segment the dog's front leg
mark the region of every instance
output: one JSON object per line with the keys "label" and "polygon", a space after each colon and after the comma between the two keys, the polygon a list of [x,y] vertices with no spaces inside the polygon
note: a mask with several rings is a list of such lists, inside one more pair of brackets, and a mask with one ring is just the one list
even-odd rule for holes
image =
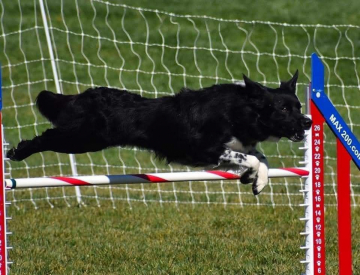
{"label": "dog's front leg", "polygon": [[220,166],[229,166],[234,165],[246,168],[247,172],[241,177],[240,181],[245,184],[252,183],[252,190],[254,195],[258,195],[264,188],[268,182],[268,164],[267,160],[264,155],[259,152],[255,149],[252,149],[249,154],[245,154],[234,151],[227,149],[220,157]]}
{"label": "dog's front leg", "polygon": [[231,149],[226,149],[222,155],[219,158],[220,163],[219,164],[220,167],[230,167],[230,169],[235,166],[239,168],[243,168],[247,169],[246,173],[240,178],[241,182],[245,184],[249,183],[253,183],[257,181],[260,166],[260,162],[258,158],[254,155],[246,154],[230,150]]}
{"label": "dog's front leg", "polygon": [[268,162],[265,156],[254,148],[248,153],[254,156],[260,161],[259,166],[258,175],[256,179],[253,183],[252,188],[254,195],[258,195],[265,187],[268,183],[268,171],[269,167]]}

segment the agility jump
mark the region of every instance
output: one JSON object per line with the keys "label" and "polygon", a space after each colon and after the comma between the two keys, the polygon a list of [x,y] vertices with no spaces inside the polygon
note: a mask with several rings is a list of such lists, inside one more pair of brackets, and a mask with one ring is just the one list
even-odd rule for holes
{"label": "agility jump", "polygon": [[[360,168],[360,145],[356,138],[348,128],[327,97],[324,90],[324,68],[319,58],[313,53],[312,58],[312,81],[308,97],[307,104],[313,123],[311,129],[305,132],[305,143],[302,148],[305,152],[305,167],[297,168],[291,168],[269,169],[269,178],[278,177],[301,177],[306,178],[304,189],[299,191],[304,194],[305,217],[300,219],[305,221],[305,230],[300,234],[305,236],[305,244],[302,248],[305,252],[305,260],[300,261],[305,264],[306,274],[325,274],[325,264],[324,191],[323,146],[323,123],[327,122],[337,137],[338,159],[338,204],[339,220],[339,273],[345,275],[352,273],[351,247],[350,181],[349,174],[351,158]],[[4,183],[0,189],[0,206],[1,210],[0,229],[0,274],[7,274],[8,270],[7,251],[6,211],[5,192],[10,189],[21,188],[99,185],[165,182],[181,181],[224,180],[238,180],[245,173],[246,168],[235,172],[217,170],[213,171],[170,173],[157,173],[126,175],[91,176],[73,177],[26,178],[20,179],[4,179],[4,157],[2,149],[0,155],[2,159],[0,169]],[[3,131],[2,126],[0,136],[3,145]]]}

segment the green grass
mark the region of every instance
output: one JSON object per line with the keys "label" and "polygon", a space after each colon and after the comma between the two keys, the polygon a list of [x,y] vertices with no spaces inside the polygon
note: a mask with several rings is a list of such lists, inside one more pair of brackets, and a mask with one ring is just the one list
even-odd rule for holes
{"label": "green grass", "polygon": [[[71,207],[76,205],[74,188],[24,191],[8,193],[8,199],[16,203],[9,209],[13,218],[8,228],[15,233],[9,240],[14,249],[10,254],[10,259],[15,262],[11,269],[12,274],[300,274],[305,268],[298,262],[304,258],[304,253],[299,248],[305,241],[299,236],[304,224],[297,219],[303,216],[303,210],[297,206],[302,200],[301,195],[292,195],[290,203],[288,193],[298,194],[300,180],[281,180],[272,181],[273,197],[269,188],[257,199],[251,195],[250,186],[240,186],[242,203],[265,204],[271,207],[222,207],[224,200],[219,183],[208,183],[208,191],[219,192],[206,196],[204,183],[193,183],[191,189],[202,193],[191,193],[189,183],[177,184],[178,200],[189,203],[193,200],[206,204],[181,205],[177,208],[172,204],[151,203],[148,207],[134,201],[143,199],[143,193],[140,186],[131,186],[132,211],[128,206],[125,188],[119,187],[111,189],[117,209],[113,209],[108,188],[82,189],[87,208],[67,207],[63,197],[64,192]],[[111,6],[107,17],[107,6],[98,2],[93,2],[96,13],[88,0],[64,0],[63,16],[61,12],[61,1],[48,1],[61,81],[61,89],[66,94],[73,94],[94,85],[110,85],[154,97],[179,91],[184,85],[193,88],[242,79],[242,73],[273,87],[299,69],[298,95],[304,102],[303,91],[308,84],[310,72],[310,54],[317,49],[325,57],[327,93],[347,122],[352,124],[355,135],[360,136],[358,73],[358,60],[347,57],[358,57],[359,28],[284,27],[277,25],[227,22],[198,18],[191,19],[146,11],[142,13],[130,8]],[[1,1],[0,10],[2,35],[0,39],[0,60],[2,64],[5,138],[11,145],[40,133],[50,126],[33,107],[38,92],[45,89],[55,90],[49,56],[37,1]],[[136,1],[122,0],[123,4],[180,14],[201,15],[229,19],[266,21],[295,24],[351,24],[359,26],[360,1],[294,1],[168,0]],[[146,152],[114,148],[103,152],[76,156],[79,174],[115,174],[167,171],[171,168]],[[6,162],[12,177],[30,177],[72,174],[68,156],[47,152],[35,155],[20,163]],[[272,167],[297,165],[302,156],[296,145],[283,141],[279,145],[265,144],[261,145]],[[336,210],[328,206],[326,219],[327,257],[327,274],[337,274]],[[326,136],[326,204],[335,204],[333,180],[336,163],[334,140],[328,130]],[[353,234],[354,270],[360,270],[360,249],[359,207],[353,209]],[[230,193],[225,199],[228,204],[239,203],[238,186],[235,182],[225,182],[222,187]],[[172,185],[155,185],[144,187],[147,200],[159,200],[158,189],[172,191]],[[352,167],[352,181],[355,194],[354,201],[359,204],[360,175],[356,168]],[[162,192],[162,200],[175,201],[174,194]],[[210,200],[221,205],[207,207],[206,202]],[[277,205],[291,205],[296,207],[272,207],[273,202]],[[102,34],[100,51],[97,30]],[[185,170],[182,166],[173,165],[174,170]],[[78,22],[77,2],[82,25]],[[34,211],[34,201],[39,209]],[[108,66],[105,70],[102,59]],[[114,33],[117,43],[113,44]],[[106,20],[114,32],[109,29]],[[342,90],[342,81],[346,87]]]}
{"label": "green grass", "polygon": [[[256,20],[263,21],[282,22],[302,24],[350,24],[359,25],[359,19],[357,16],[357,11],[360,7],[360,3],[354,0],[345,2],[341,2],[334,0],[330,0],[325,3],[318,1],[304,0],[306,1],[295,0],[290,2],[285,0],[267,1],[257,0],[253,1],[249,0],[245,0],[240,2],[235,2],[231,0],[211,0],[207,1],[204,7],[204,1],[193,1],[189,0],[179,1],[174,0],[168,2],[165,6],[163,1],[159,0],[155,0],[150,2],[145,0],[139,0],[135,2],[128,0],[123,0],[122,3],[132,6],[144,7],[162,10],[184,14],[197,15],[204,15],[229,19],[247,20],[250,21]],[[108,1],[116,4],[116,0]]]}
{"label": "green grass", "polygon": [[[177,208],[172,205],[166,205],[162,208],[155,204],[146,207],[137,204],[131,211],[125,204],[116,209],[106,208],[62,208],[20,211],[13,211],[13,220],[10,225],[17,228],[11,239],[15,247],[9,258],[16,258],[11,274],[299,274],[304,270],[299,261],[305,257],[299,247],[304,243],[299,234],[303,229],[303,223],[298,220],[303,210],[297,207],[294,211],[286,207],[278,207],[274,209],[267,207],[212,207],[201,205],[182,205]],[[336,212],[334,208],[328,208],[326,214],[327,218],[326,243],[327,255],[327,274],[337,274]],[[359,242],[355,242],[353,247],[354,271],[360,268]],[[353,211],[353,234],[359,236],[359,208]]]}

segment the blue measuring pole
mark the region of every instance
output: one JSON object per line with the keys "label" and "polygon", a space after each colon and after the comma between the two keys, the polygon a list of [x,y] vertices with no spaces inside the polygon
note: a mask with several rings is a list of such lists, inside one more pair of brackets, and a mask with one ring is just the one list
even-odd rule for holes
{"label": "blue measuring pole", "polygon": [[313,101],[318,109],[322,114],[325,120],[333,132],[336,136],[341,142],[347,151],[358,168],[360,170],[360,143],[342,118],[325,93],[324,88],[324,77],[314,77],[314,75],[324,75],[324,68],[323,64],[318,56],[314,52],[311,57],[312,59],[312,86],[311,97]]}

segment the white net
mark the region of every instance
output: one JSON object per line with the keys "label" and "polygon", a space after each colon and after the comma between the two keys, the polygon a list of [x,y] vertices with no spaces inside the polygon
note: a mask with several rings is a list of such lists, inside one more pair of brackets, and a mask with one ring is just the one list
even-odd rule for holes
{"label": "white net", "polygon": [[[157,97],[175,93],[185,86],[195,89],[223,82],[234,82],[242,79],[242,72],[267,86],[275,86],[291,77],[295,70],[299,68],[298,96],[304,102],[304,92],[310,81],[310,55],[314,50],[319,54],[326,66],[326,86],[328,95],[356,135],[360,137],[359,96],[360,82],[357,69],[358,57],[355,49],[360,26],[292,25],[284,23],[232,20],[202,16],[175,14],[101,1],[62,0],[58,1],[44,1],[44,5],[55,63],[60,91],[65,94],[79,93],[92,86],[108,86],[132,91],[148,97]],[[43,22],[38,2],[20,1],[0,2],[1,16],[0,55],[3,77],[3,110],[5,138],[13,147],[22,139],[29,139],[45,130],[51,125],[39,114],[34,105],[34,101],[39,91],[46,89],[56,91],[54,72],[52,68]],[[169,183],[150,185],[129,185],[102,187],[82,187],[77,195],[74,188],[50,188],[9,191],[8,198],[15,206],[76,205],[79,197],[86,204],[115,207],[123,202],[132,206],[136,201],[144,204],[155,202],[162,205],[166,203],[261,205],[275,206],[279,205],[296,206],[303,202],[303,195],[297,191],[302,187],[301,179],[273,179],[261,195],[254,198],[250,186],[242,185],[237,181]],[[12,178],[67,175],[126,174],[135,173],[189,171],[193,168],[174,165],[168,165],[155,159],[153,154],[139,149],[113,148],[101,152],[74,156],[72,160],[67,155],[48,152],[35,155],[19,163],[6,161],[7,170]],[[262,144],[258,147],[264,152],[272,168],[300,166],[303,156],[298,144],[283,140],[277,144]],[[336,152],[335,140],[328,130],[326,140],[326,182],[325,193],[327,205],[334,205],[336,201]],[[360,188],[360,176],[356,168],[352,166],[352,191],[353,205],[359,204]]]}

